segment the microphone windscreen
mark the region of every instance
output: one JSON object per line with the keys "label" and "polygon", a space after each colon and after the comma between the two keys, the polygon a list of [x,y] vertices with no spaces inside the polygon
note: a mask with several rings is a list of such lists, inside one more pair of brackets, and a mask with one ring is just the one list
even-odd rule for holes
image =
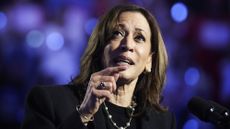
{"label": "microphone windscreen", "polygon": [[208,121],[208,115],[209,109],[213,106],[205,100],[199,97],[193,97],[188,103],[188,109],[195,115],[199,118],[204,121]]}
{"label": "microphone windscreen", "polygon": [[[230,125],[230,118],[229,114],[230,114],[228,109],[217,103],[210,100],[205,100],[199,97],[193,97],[188,103],[188,108],[191,112],[192,113],[196,116],[201,120],[206,122],[210,122],[224,129],[229,129]],[[226,128],[227,127],[229,128]]]}
{"label": "microphone windscreen", "polygon": [[228,114],[229,110],[227,108],[213,101],[209,100],[208,102],[214,107],[215,107],[215,108],[217,111],[218,112],[223,115],[225,115],[223,114],[227,112]]}

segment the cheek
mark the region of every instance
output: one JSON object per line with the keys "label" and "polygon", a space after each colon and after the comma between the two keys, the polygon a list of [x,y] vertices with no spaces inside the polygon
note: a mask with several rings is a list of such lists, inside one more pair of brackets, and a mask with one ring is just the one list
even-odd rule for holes
{"label": "cheek", "polygon": [[138,58],[137,62],[139,62],[139,67],[140,69],[144,69],[147,63],[148,63],[150,53],[150,49],[149,51],[146,47],[142,49],[139,49],[138,54]]}
{"label": "cheek", "polygon": [[139,57],[140,61],[146,62],[150,53],[150,50],[146,49],[143,49],[139,50]]}

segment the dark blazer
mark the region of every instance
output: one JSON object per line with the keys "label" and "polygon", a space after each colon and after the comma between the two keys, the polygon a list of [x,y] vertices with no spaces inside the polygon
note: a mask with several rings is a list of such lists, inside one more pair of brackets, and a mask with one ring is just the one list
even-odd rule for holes
{"label": "dark blazer", "polygon": [[[27,97],[26,106],[25,117],[21,127],[24,129],[106,129],[105,120],[102,109],[100,108],[94,117],[94,121],[90,123],[86,128],[82,123],[80,119],[79,114],[76,110],[76,106],[80,104],[79,99],[78,87],[71,85],[66,85],[64,86],[34,87],[30,92]],[[176,129],[175,121],[175,117],[169,112],[160,113],[152,110],[148,110],[140,121],[141,129]]]}

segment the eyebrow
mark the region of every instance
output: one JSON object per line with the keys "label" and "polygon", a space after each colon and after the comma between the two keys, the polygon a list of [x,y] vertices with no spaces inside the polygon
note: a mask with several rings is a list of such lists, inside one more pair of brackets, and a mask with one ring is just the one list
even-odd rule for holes
{"label": "eyebrow", "polygon": [[[117,24],[115,28],[127,29],[125,28],[127,27],[123,24]],[[146,35],[146,33],[143,29],[139,28],[135,28],[135,31],[142,32],[144,32]]]}
{"label": "eyebrow", "polygon": [[135,30],[141,32],[142,30],[145,34],[146,33],[143,29],[137,28],[135,28]]}

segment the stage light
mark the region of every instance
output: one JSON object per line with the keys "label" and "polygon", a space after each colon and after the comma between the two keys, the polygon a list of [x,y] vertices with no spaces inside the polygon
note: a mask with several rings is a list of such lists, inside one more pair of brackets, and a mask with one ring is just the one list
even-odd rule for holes
{"label": "stage light", "polygon": [[226,48],[226,47],[229,43],[230,39],[230,28],[228,24],[220,22],[208,21],[205,22],[204,21],[200,28],[200,30],[199,37],[203,46],[207,48],[213,49],[217,49]]}
{"label": "stage light", "polygon": [[199,80],[200,76],[200,73],[198,69],[194,67],[191,67],[190,69],[189,67],[185,73],[184,78],[185,83],[189,86],[195,86]]}
{"label": "stage light", "polygon": [[65,11],[64,18],[64,26],[65,38],[67,38],[69,42],[75,44],[75,45],[79,43],[80,42],[84,42],[85,44],[86,34],[84,32],[85,22],[86,24],[85,20],[87,16],[84,11],[83,11],[80,9],[73,8],[69,8]]}
{"label": "stage light", "polygon": [[43,73],[44,73],[48,76],[49,76],[53,77],[54,81],[58,84],[60,84],[69,83],[74,76],[79,72],[78,64],[76,64],[76,57],[67,49],[61,49],[63,50],[56,53],[49,52],[51,53],[45,53],[44,60],[41,65],[41,69]]}
{"label": "stage light", "polygon": [[189,119],[191,120],[186,121],[183,127],[183,129],[199,129],[199,125],[198,121],[194,119]]}
{"label": "stage light", "polygon": [[227,101],[229,101],[230,93],[230,78],[229,80],[230,74],[230,63],[229,59],[225,59],[220,65],[221,77],[220,75],[222,84],[223,85],[219,88],[221,88],[220,92],[222,93],[220,93],[222,100]]}
{"label": "stage light", "polygon": [[4,14],[6,13],[0,12],[0,30],[6,27],[7,23],[7,16]]}
{"label": "stage light", "polygon": [[88,20],[85,25],[85,30],[88,35],[91,35],[92,32],[97,23],[97,19],[96,18],[92,18]]}
{"label": "stage light", "polygon": [[61,34],[57,32],[53,32],[51,33],[47,36],[46,43],[47,47],[51,50],[55,51],[59,50],[63,47],[64,43],[64,39],[62,35],[63,34]]}
{"label": "stage light", "polygon": [[37,30],[33,30],[29,32],[26,37],[26,41],[29,46],[33,48],[37,48],[41,46],[44,41],[45,37],[43,33]]}
{"label": "stage light", "polygon": [[42,10],[39,6],[27,4],[23,5],[19,5],[13,8],[9,13],[9,21],[13,28],[14,29],[22,32],[26,32],[32,29],[38,28],[38,27],[42,26],[43,22],[43,14]]}
{"label": "stage light", "polygon": [[176,71],[169,67],[167,71],[166,77],[167,75],[166,87],[168,88],[165,88],[165,92],[175,92],[178,88],[179,84],[179,80],[180,81],[177,73],[176,72]]}
{"label": "stage light", "polygon": [[188,16],[188,10],[185,4],[184,4],[180,2],[179,2],[177,3],[176,3],[172,6],[171,11],[171,17],[172,17],[174,21],[179,22],[179,23],[185,21]]}

